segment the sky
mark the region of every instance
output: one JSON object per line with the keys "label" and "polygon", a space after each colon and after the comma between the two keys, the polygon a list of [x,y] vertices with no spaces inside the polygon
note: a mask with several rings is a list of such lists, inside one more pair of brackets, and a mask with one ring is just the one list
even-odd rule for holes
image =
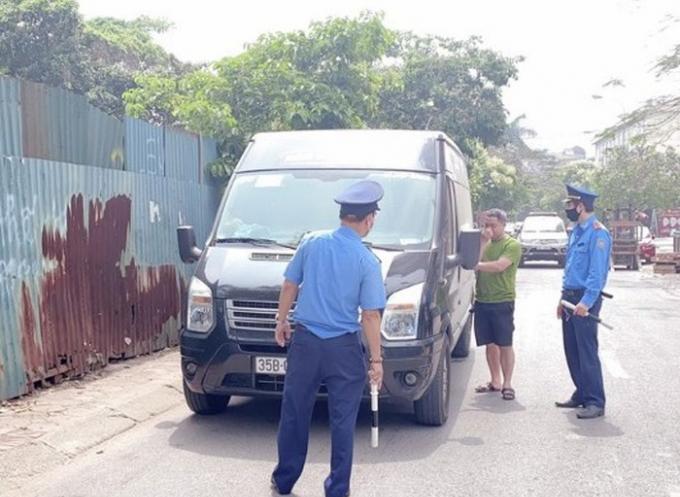
{"label": "sky", "polygon": [[[556,152],[579,145],[593,155],[592,139],[595,133],[615,123],[619,115],[633,110],[649,98],[670,93],[680,86],[680,76],[656,78],[654,62],[680,42],[680,23],[672,20],[673,15],[680,19],[680,0],[420,0],[416,1],[374,0],[250,0],[246,1],[196,0],[78,0],[84,17],[108,16],[129,19],[142,15],[165,18],[174,24],[174,28],[157,39],[165,48],[184,61],[207,62],[240,53],[246,44],[267,32],[305,29],[310,22],[336,16],[355,16],[364,10],[383,11],[388,28],[459,38],[480,35],[486,46],[511,57],[524,56],[524,61],[519,64],[519,77],[503,92],[509,120],[524,114],[523,125],[538,133],[529,142],[531,146]],[[625,87],[602,87],[612,78],[623,80]]]}

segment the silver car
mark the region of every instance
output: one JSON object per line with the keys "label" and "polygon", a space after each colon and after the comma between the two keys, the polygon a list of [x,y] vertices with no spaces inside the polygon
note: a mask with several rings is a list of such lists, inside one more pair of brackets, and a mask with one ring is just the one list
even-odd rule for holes
{"label": "silver car", "polygon": [[528,214],[524,221],[518,237],[522,247],[521,267],[527,261],[556,261],[559,267],[564,267],[568,241],[568,237],[563,220],[555,212],[537,212]]}

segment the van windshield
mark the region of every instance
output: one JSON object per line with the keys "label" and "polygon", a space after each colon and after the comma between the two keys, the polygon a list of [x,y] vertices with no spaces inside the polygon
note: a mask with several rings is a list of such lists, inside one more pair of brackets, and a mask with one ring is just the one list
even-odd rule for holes
{"label": "van windshield", "polygon": [[540,233],[544,232],[557,233],[565,233],[565,229],[563,221],[559,217],[553,216],[530,216],[525,219],[522,229],[522,233]]}
{"label": "van windshield", "polygon": [[385,191],[374,228],[365,241],[376,245],[397,249],[425,249],[430,247],[433,233],[436,196],[436,182],[434,176],[426,173],[344,170],[297,170],[266,173],[239,174],[233,179],[217,230],[217,239],[246,238],[271,240],[283,244],[297,245],[303,236],[309,232],[335,229],[339,224],[339,205],[332,200],[342,191],[356,181],[367,179],[379,182]]}

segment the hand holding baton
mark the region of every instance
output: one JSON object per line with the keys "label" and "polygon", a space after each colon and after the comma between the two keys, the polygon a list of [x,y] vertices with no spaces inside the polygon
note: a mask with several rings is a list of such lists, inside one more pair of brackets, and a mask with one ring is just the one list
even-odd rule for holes
{"label": "hand holding baton", "polygon": [[371,437],[371,448],[377,448],[379,444],[378,401],[378,387],[375,383],[371,382],[370,386],[371,408],[372,414]]}
{"label": "hand holding baton", "polygon": [[[604,322],[602,319],[595,315],[588,313],[585,317],[592,319],[604,327],[608,329],[613,330],[612,326]],[[575,311],[576,307],[575,305],[563,299],[560,304],[567,309],[573,312]]]}

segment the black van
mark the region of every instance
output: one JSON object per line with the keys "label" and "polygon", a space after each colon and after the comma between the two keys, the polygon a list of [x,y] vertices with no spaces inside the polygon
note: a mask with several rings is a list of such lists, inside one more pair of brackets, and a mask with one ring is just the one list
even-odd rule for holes
{"label": "black van", "polygon": [[286,351],[274,342],[275,316],[283,272],[297,245],[309,232],[337,228],[339,211],[332,199],[350,184],[361,179],[376,180],[386,190],[375,226],[365,242],[381,261],[388,299],[381,326],[384,361],[384,395],[413,401],[417,421],[430,425],[442,425],[447,420],[450,391],[450,357],[466,357],[469,350],[475,277],[473,269],[479,259],[480,235],[474,227],[466,164],[456,145],[442,132],[381,130],[330,130],[256,134],[236,168],[223,197],[211,235],[202,251],[197,246],[191,226],[178,227],[179,252],[184,263],[199,261],[188,290],[188,308],[180,340],[185,399],[195,413],[206,414],[225,411],[230,396],[281,396],[286,368]]}

